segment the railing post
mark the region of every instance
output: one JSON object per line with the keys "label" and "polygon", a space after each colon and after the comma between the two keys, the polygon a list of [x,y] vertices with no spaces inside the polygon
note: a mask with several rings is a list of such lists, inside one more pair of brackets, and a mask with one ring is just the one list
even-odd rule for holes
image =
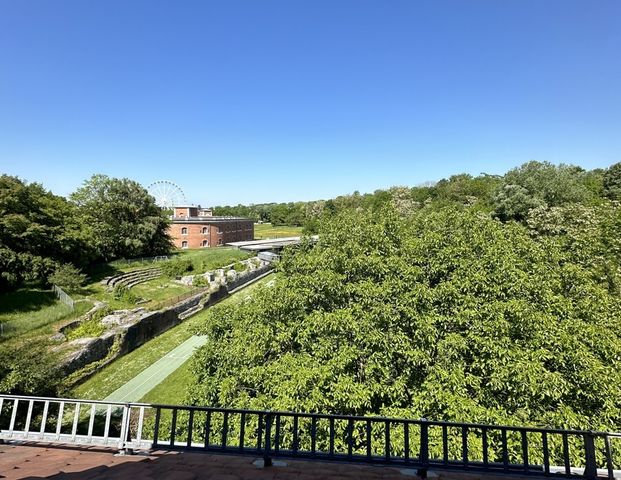
{"label": "railing post", "polygon": [[272,461],[270,453],[271,453],[271,433],[272,413],[268,411],[265,415],[265,433],[264,456],[263,455],[264,463],[264,467],[272,466]]}
{"label": "railing post", "polygon": [[591,432],[584,434],[585,454],[585,468],[584,475],[587,480],[595,480],[597,477],[597,465],[595,447],[595,435]]}
{"label": "railing post", "polygon": [[129,447],[131,442],[130,431],[130,422],[131,408],[130,404],[125,404],[123,407],[123,412],[121,428],[120,434],[119,449],[119,453],[123,455],[133,455],[133,449]]}
{"label": "railing post", "polygon": [[429,464],[429,454],[428,431],[428,424],[426,418],[421,418],[420,428],[421,430],[420,441],[420,445],[419,460],[422,466],[418,469],[417,474],[418,476],[423,479],[427,478],[427,472]]}

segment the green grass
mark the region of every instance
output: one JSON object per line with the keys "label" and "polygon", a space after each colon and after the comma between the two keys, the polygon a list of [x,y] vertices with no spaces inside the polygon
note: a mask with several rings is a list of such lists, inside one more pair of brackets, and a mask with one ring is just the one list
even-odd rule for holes
{"label": "green grass", "polygon": [[0,294],[0,341],[39,330],[43,327],[47,327],[62,320],[68,320],[80,316],[92,307],[91,302],[76,302],[74,310],[59,301],[51,290],[26,288],[12,292]]}
{"label": "green grass", "polygon": [[[192,336],[195,328],[201,324],[205,319],[208,311],[202,311],[143,345],[137,349],[116,360],[80,385],[74,388],[70,394],[75,398],[94,399],[103,399],[126,383],[142,371]],[[272,279],[274,275],[269,275],[221,302],[223,303],[240,301],[248,296],[250,292],[258,286]],[[180,392],[170,390],[169,395],[185,395],[187,384],[186,382]],[[163,393],[159,393],[162,402],[172,403]],[[174,377],[172,381],[180,381]],[[175,372],[168,377],[174,376]]]}
{"label": "green grass", "polygon": [[177,326],[167,331],[133,351],[119,358],[80,385],[74,388],[71,394],[77,398],[94,399],[103,399],[130,380],[146,368],[192,336],[194,326],[198,324],[204,316],[204,313],[200,313]]}
{"label": "green grass", "polygon": [[140,402],[145,403],[158,404],[181,405],[185,404],[186,392],[187,388],[192,380],[191,363],[191,359],[189,359],[176,370],[167,377],[143,397]]}
{"label": "green grass", "polygon": [[[140,306],[148,309],[161,302],[183,294],[189,292],[193,287],[179,284],[172,279],[163,276],[135,286],[129,290],[136,298],[150,300],[139,305],[123,299],[115,299],[105,286],[100,283],[104,275],[100,274],[92,274],[91,283],[85,287],[77,294],[75,298],[88,298],[106,302],[112,310],[116,310],[133,308]],[[225,247],[178,251],[167,261],[174,261],[178,259],[189,259],[194,269],[186,274],[193,275],[216,269],[234,263],[239,260],[250,258],[251,254],[236,249]],[[119,265],[123,265],[122,272],[127,272],[139,268],[156,267],[164,262],[143,262],[121,263],[115,261],[107,264],[107,270],[100,271],[106,271],[108,276],[122,271],[116,269]]]}
{"label": "green grass", "polygon": [[261,224],[254,224],[254,237],[256,240],[272,238],[286,237],[297,236],[301,235],[302,231],[302,227],[292,226],[273,226],[269,223],[265,223]]}
{"label": "green grass", "polygon": [[194,267],[194,271],[188,273],[202,273],[227,265],[231,264],[239,260],[248,258],[252,255],[240,250],[228,247],[211,248],[186,250],[181,251],[175,258],[189,259]]}

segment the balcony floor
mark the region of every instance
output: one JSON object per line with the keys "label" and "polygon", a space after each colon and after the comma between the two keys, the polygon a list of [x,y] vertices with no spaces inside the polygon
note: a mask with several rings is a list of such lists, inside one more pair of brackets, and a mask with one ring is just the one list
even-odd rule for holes
{"label": "balcony floor", "polygon": [[[261,468],[254,465],[256,458],[243,456],[221,455],[210,453],[185,453],[157,450],[142,454],[119,456],[114,449],[94,447],[81,447],[23,442],[0,445],[0,479],[7,480],[47,478],[57,480],[149,479],[158,480],[192,480],[196,479],[215,480],[266,479],[272,480],[367,479],[389,479],[400,480],[417,479],[415,471],[381,466],[367,466],[313,461],[281,460],[285,465]],[[447,480],[476,480],[483,477],[487,480],[494,477],[480,474],[468,474],[452,472],[430,472],[429,478]]]}

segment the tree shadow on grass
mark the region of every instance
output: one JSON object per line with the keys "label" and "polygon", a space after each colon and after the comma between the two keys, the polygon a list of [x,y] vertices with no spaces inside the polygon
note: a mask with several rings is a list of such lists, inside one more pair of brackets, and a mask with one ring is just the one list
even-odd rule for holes
{"label": "tree shadow on grass", "polygon": [[53,305],[56,301],[55,295],[52,291],[37,289],[21,289],[16,291],[0,294],[0,315],[5,314],[9,314],[19,312],[28,312],[37,311],[47,306]]}

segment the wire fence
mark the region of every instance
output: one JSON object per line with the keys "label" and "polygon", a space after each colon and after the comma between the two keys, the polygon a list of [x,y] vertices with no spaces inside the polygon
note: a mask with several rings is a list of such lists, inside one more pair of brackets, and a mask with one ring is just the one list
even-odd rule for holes
{"label": "wire fence", "polygon": [[65,292],[59,287],[56,285],[52,285],[52,289],[58,299],[63,303],[68,306],[73,310],[74,308],[74,300]]}

